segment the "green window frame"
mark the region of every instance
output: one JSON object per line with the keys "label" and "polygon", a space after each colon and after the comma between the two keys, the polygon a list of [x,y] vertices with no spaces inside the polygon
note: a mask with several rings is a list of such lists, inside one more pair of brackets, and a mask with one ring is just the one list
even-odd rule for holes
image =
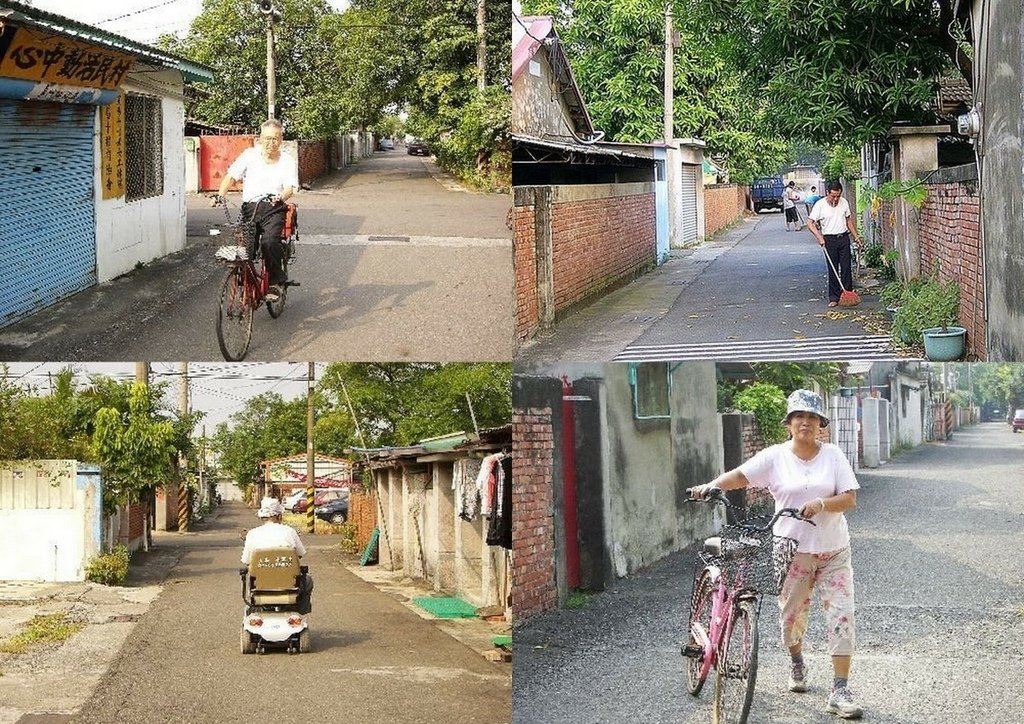
{"label": "green window frame", "polygon": [[640,420],[649,419],[669,419],[671,415],[671,391],[672,387],[671,368],[668,362],[640,362],[638,363],[629,363],[629,378],[632,394],[634,419]]}

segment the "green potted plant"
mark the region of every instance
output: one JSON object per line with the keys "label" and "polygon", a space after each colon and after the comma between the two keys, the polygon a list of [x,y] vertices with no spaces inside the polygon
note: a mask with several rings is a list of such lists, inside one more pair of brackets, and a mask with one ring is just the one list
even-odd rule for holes
{"label": "green potted plant", "polygon": [[893,338],[906,345],[923,343],[926,355],[930,360],[943,361],[957,359],[964,354],[966,329],[956,325],[959,308],[960,288],[955,279],[943,283],[935,276],[926,278],[911,280],[904,288],[893,322]]}

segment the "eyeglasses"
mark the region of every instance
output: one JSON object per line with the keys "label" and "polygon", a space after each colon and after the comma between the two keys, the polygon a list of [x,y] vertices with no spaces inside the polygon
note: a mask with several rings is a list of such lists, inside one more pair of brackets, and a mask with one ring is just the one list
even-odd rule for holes
{"label": "eyeglasses", "polygon": [[282,143],[282,139],[274,137],[260,137],[258,140],[262,143],[270,145],[278,145]]}

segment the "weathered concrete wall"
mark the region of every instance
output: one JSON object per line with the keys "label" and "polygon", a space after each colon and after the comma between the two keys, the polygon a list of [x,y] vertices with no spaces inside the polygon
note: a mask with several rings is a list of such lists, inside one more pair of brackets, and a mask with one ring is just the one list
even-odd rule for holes
{"label": "weathered concrete wall", "polygon": [[514,252],[517,296],[517,333],[522,340],[538,328],[550,326],[558,315],[612,287],[632,279],[654,266],[656,251],[655,189],[653,183],[612,184],[535,187],[526,186],[514,188],[515,224]]}
{"label": "weathered concrete wall", "polygon": [[982,161],[982,196],[981,209],[985,250],[985,270],[987,309],[987,346],[989,360],[1018,361],[1024,359],[1024,153],[1024,115],[1021,111],[1024,82],[1024,21],[1019,0],[987,0],[981,13],[981,0],[976,0],[974,18],[989,18],[988,26],[976,28],[977,67],[976,76],[982,79],[974,97],[984,99],[980,153]]}
{"label": "weathered concrete wall", "polygon": [[588,378],[573,380],[573,397],[581,398],[572,402],[574,418],[575,462],[578,531],[580,559],[580,587],[586,590],[601,591],[613,578],[606,541],[605,510],[607,482],[605,478],[605,450],[602,444],[604,435],[602,415],[603,380]]}
{"label": "weathered concrete wall", "polygon": [[893,442],[914,446],[920,445],[924,440],[924,404],[921,380],[897,372],[891,380],[890,399],[894,407],[894,417],[896,424],[895,433],[892,437]]}
{"label": "weathered concrete wall", "polygon": [[610,558],[616,575],[623,576],[652,563],[704,536],[710,528],[710,513],[706,506],[685,503],[687,487],[712,480],[722,470],[721,430],[716,409],[715,369],[713,363],[683,362],[672,371],[671,418],[662,420],[634,420],[628,364],[610,364],[606,366],[605,411],[608,456],[605,477],[608,482],[607,530]]}
{"label": "weathered concrete wall", "polygon": [[512,90],[513,101],[512,108],[512,132],[539,137],[546,135],[564,137],[571,135],[565,120],[569,117],[569,111],[561,96],[557,91],[550,64],[547,48],[542,47],[537,52],[527,68],[516,80]]}
{"label": "weathered concrete wall", "polygon": [[705,236],[710,237],[718,231],[728,226],[743,216],[747,204],[746,195],[746,187],[734,184],[719,184],[704,187],[705,231]]}

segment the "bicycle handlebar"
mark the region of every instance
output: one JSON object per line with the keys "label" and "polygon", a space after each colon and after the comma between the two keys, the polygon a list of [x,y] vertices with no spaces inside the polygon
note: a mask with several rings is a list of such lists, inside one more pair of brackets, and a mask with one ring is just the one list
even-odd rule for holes
{"label": "bicycle handlebar", "polygon": [[[817,525],[813,521],[800,515],[800,510],[793,508],[782,508],[775,512],[775,513],[769,522],[762,526],[757,526],[742,522],[735,525],[759,531],[767,531],[773,528],[774,524],[782,517],[790,517],[814,526]],[[719,503],[724,505],[728,508],[740,510],[743,506],[738,506],[731,503],[727,499],[723,491],[717,488],[712,488],[708,493],[706,498],[688,498],[686,502],[696,502]]]}

